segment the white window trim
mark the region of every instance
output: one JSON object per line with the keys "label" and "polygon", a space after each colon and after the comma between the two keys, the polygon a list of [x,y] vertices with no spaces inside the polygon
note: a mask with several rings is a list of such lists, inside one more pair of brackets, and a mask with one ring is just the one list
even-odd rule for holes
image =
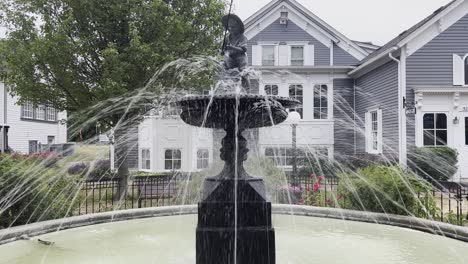
{"label": "white window trim", "polygon": [[453,85],[456,86],[464,87],[468,87],[468,84],[465,83],[465,61],[468,57],[468,53],[463,56],[454,53],[452,56],[453,56],[453,62],[452,60],[453,66],[452,70],[453,72]]}
{"label": "white window trim", "polygon": [[262,89],[261,89],[260,93],[264,95],[268,95],[265,90],[265,87],[268,85],[272,86],[274,85],[278,87],[278,94],[276,95],[280,95],[280,84],[278,83],[261,83],[261,86],[260,87],[264,88]]}
{"label": "white window trim", "polygon": [[[287,62],[288,62],[287,66],[292,66],[291,59],[292,59],[291,50],[293,46],[303,46],[303,65],[301,66],[314,66],[315,64],[315,46],[308,41],[298,41],[294,42],[287,42],[287,48],[288,52],[287,57]],[[300,66],[295,66],[298,67],[302,67]]]}
{"label": "white window trim", "polygon": [[[333,100],[332,94],[334,94],[330,91],[333,89],[329,83],[315,83],[311,86],[313,87],[312,94],[312,120],[332,120],[333,118],[333,106],[330,104],[333,104],[332,100]],[[315,110],[315,86],[317,85],[326,85],[327,87],[327,118],[325,119],[315,119],[315,114],[314,116]]]}
{"label": "white window trim", "polygon": [[[208,169],[210,166],[210,152],[208,148],[198,148],[196,154],[196,168],[197,170],[201,170]],[[206,160],[207,162],[207,167],[205,168],[199,168],[198,166],[198,162],[202,160]],[[201,151],[206,151],[208,155],[209,156],[205,159],[206,158],[201,158],[198,156],[198,152]]]}
{"label": "white window trim", "polygon": [[[182,148],[167,148],[163,150],[163,161],[164,161],[163,165],[164,171],[170,172],[171,171],[181,171],[183,168],[183,162],[182,164],[183,157],[183,153]],[[170,151],[179,150],[180,152],[180,168],[178,169],[173,169],[175,168],[170,169],[166,169],[165,164],[166,163],[165,152],[168,150],[172,150]],[[174,167],[174,157],[173,155],[171,159],[172,163],[172,167]]]}
{"label": "white window trim", "polygon": [[[454,130],[451,124],[451,120],[453,120],[454,116],[448,111],[443,111],[445,110],[439,111],[434,109],[430,110],[428,109],[425,111],[421,111],[419,115],[417,116],[416,120],[417,124],[416,127],[417,131],[416,140],[416,146],[421,147],[453,147],[452,144],[453,132]],[[427,114],[445,114],[447,118],[447,140],[446,145],[424,145],[424,115],[426,115]],[[445,130],[443,129],[435,129],[438,130]]]}
{"label": "white window trim", "polygon": [[[293,66],[299,67],[302,66],[306,66],[306,58],[305,60],[306,52],[306,44],[289,44],[288,42],[288,65]],[[303,49],[302,65],[293,65],[292,62],[292,48],[295,47],[302,47]]]}
{"label": "white window trim", "polygon": [[[302,113],[301,120],[305,120],[305,111],[304,113],[305,107],[305,91],[306,83],[296,82],[291,82],[293,83],[288,83],[286,89],[287,87],[287,97],[290,97],[289,92],[290,86],[294,85],[298,85],[302,86]],[[295,108],[297,108],[296,106]]]}
{"label": "white window trim", "polygon": [[[28,103],[23,104],[21,108],[21,118],[25,119],[29,119],[33,120],[35,116],[34,113],[34,107],[32,103],[26,102]],[[30,116],[25,115],[26,109],[28,109],[28,111],[26,111],[32,115]]]}
{"label": "white window trim", "polygon": [[[258,66],[264,66],[266,65],[263,65],[263,47],[266,46],[273,46],[274,48],[274,56],[275,56],[274,60],[274,64],[273,66],[278,66],[279,64],[279,47],[278,43],[260,43],[257,45],[261,48],[259,48],[260,57],[259,61],[260,65]],[[273,67],[271,66],[266,66],[267,67]]]}
{"label": "white window trim", "polygon": [[[151,169],[153,165],[153,163],[151,157],[151,149],[149,148],[141,148],[140,151],[141,156],[140,161],[140,169],[143,171],[151,171]],[[145,160],[143,160],[143,151],[145,151],[146,150],[150,151],[149,152],[150,167],[149,169],[147,168],[142,168],[145,166],[143,165]]]}
{"label": "white window trim", "polygon": [[[375,109],[369,109],[365,114],[365,136],[366,148],[366,152],[370,154],[382,154],[383,152],[383,114],[382,109],[377,108],[377,109],[373,108]],[[372,112],[377,112],[377,123],[378,121],[377,130],[377,150],[373,149],[372,147],[373,145],[371,133],[372,123],[372,118],[371,113],[374,113]]]}

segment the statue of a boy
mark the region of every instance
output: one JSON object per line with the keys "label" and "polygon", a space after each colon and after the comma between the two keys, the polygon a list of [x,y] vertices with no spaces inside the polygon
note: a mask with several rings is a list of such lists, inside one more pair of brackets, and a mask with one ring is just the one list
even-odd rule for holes
{"label": "statue of a boy", "polygon": [[247,39],[244,34],[245,29],[244,25],[242,21],[238,16],[233,14],[228,14],[230,15],[225,15],[222,19],[222,23],[225,29],[229,31],[229,36],[225,40],[223,47],[222,53],[224,56],[224,65],[226,70],[238,68],[239,71],[243,71],[247,65]]}

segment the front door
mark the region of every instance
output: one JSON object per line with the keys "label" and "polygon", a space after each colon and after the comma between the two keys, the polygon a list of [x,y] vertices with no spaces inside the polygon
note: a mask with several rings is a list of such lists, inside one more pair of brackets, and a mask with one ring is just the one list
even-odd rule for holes
{"label": "front door", "polygon": [[456,134],[456,140],[455,140],[459,154],[459,167],[460,175],[462,179],[468,179],[468,113],[463,113],[463,114],[460,119],[459,129],[459,133]]}

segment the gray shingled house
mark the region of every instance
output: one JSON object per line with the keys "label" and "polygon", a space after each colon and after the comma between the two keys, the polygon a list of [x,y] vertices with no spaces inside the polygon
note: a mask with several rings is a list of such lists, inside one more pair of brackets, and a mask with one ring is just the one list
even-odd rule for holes
{"label": "gray shingled house", "polygon": [[[407,164],[408,151],[413,146],[449,146],[459,151],[460,170],[454,180],[468,178],[468,1],[456,0],[439,9],[419,23],[381,47],[365,42],[353,41],[339,32],[294,0],[273,0],[245,21],[245,34],[249,40],[248,50],[249,64],[262,72],[261,76],[256,85],[260,94],[280,95],[293,97],[301,101],[302,105],[293,110],[299,112],[301,116],[297,129],[298,146],[308,151],[315,151],[332,158],[360,155],[383,156],[403,165]],[[257,140],[255,152],[276,159],[278,165],[287,169],[291,169],[291,124],[287,122],[277,127],[260,129],[254,133]],[[163,149],[151,149],[160,153]]]}

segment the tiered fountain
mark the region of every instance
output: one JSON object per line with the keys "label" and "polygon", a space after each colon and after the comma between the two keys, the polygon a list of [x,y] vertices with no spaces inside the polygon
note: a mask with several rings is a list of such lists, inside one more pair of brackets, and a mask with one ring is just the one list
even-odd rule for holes
{"label": "tiered fountain", "polygon": [[207,178],[204,183],[202,199],[198,206],[198,224],[196,234],[196,260],[198,264],[275,264],[275,235],[271,218],[271,203],[266,199],[265,185],[262,179],[249,176],[242,165],[247,158],[247,141],[242,135],[243,130],[277,125],[285,121],[288,115],[286,109],[299,103],[289,98],[274,96],[264,96],[248,94],[241,91],[250,90],[248,86],[249,82],[246,77],[242,77],[246,64],[245,46],[248,40],[243,35],[243,23],[236,15],[228,15],[223,18],[223,24],[231,33],[223,48],[225,55],[225,72],[218,88],[213,96],[189,96],[179,100],[178,104],[182,110],[181,117],[183,121],[190,125],[194,126],[226,130],[226,135],[222,141],[221,158],[225,163],[224,169],[218,176]]}

